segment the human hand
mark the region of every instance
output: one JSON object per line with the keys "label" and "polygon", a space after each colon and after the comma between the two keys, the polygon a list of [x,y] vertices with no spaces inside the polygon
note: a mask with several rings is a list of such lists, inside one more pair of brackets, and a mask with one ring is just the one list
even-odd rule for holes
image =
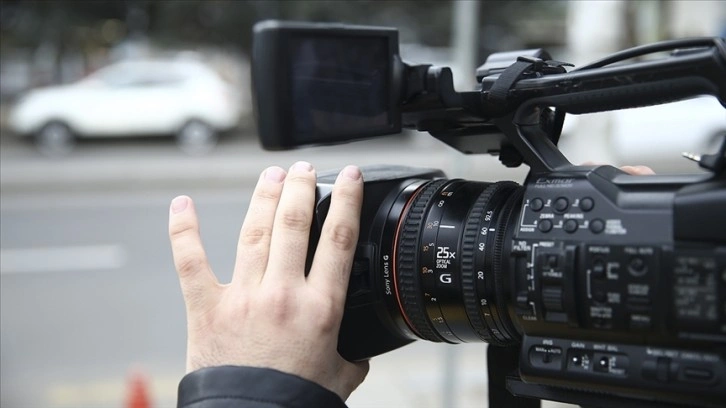
{"label": "human hand", "polygon": [[655,173],[650,167],[641,165],[637,165],[639,166],[621,166],[620,169],[629,174],[634,175],[654,175]]}
{"label": "human hand", "polygon": [[279,167],[270,167],[262,173],[255,189],[240,234],[233,278],[229,284],[220,284],[211,269],[200,238],[198,220],[190,197],[182,196],[173,199],[170,210],[169,231],[174,261],[179,276],[186,307],[188,328],[187,353],[187,372],[210,366],[235,365],[272,368],[311,380],[336,393],[344,400],[364,379],[368,371],[368,362],[350,363],[337,353],[337,343],[352,262],[358,236],[363,187],[362,177],[358,168],[349,165],[341,172],[334,186],[329,212],[325,221],[309,275],[304,275],[309,235],[313,214],[316,180],[315,171],[309,163],[297,162],[287,173]]}
{"label": "human hand", "polygon": [[[621,170],[631,175],[654,175],[656,174],[650,167],[641,165],[631,166],[628,165],[619,167]],[[582,165],[596,165],[597,163],[589,161],[582,163]]]}

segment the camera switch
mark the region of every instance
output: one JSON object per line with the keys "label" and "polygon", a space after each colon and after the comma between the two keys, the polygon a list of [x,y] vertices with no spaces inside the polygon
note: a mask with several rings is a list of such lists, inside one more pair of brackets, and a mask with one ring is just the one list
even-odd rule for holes
{"label": "camera switch", "polygon": [[528,312],[532,311],[531,310],[529,302],[529,292],[525,290],[520,290],[522,291],[517,292],[516,301],[517,306],[523,311]]}
{"label": "camera switch", "polygon": [[549,286],[542,286],[542,298],[544,305],[545,309],[549,312],[560,312],[564,310],[563,305],[563,291],[562,287],[558,286],[551,285]]}
{"label": "camera switch", "polygon": [[659,357],[655,360],[647,360],[643,362],[641,374],[645,379],[658,382],[667,383],[676,378],[679,366],[678,363],[674,363],[669,357]]}
{"label": "camera switch", "polygon": [[529,362],[533,367],[538,368],[556,370],[562,370],[562,348],[554,346],[535,345],[530,348],[529,355]]}
{"label": "camera switch", "polygon": [[606,265],[604,261],[600,259],[595,259],[594,261],[593,259],[592,270],[592,277],[597,279],[601,279],[605,277],[606,273]]}
{"label": "camera switch", "polygon": [[548,267],[553,268],[557,268],[558,264],[558,256],[554,254],[549,254],[551,255],[547,255],[546,262]]}

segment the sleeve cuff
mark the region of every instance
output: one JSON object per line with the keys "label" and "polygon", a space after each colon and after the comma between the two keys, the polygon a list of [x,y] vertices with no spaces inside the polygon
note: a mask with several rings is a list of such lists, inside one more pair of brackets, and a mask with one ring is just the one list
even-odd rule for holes
{"label": "sleeve cuff", "polygon": [[226,406],[234,406],[230,402],[239,400],[239,406],[249,406],[243,402],[262,404],[268,404],[288,408],[328,407],[335,408],[346,408],[345,404],[338,395],[316,383],[291,374],[268,368],[232,366],[219,366],[199,369],[184,376],[179,385],[178,394],[178,408],[216,407],[215,403]]}

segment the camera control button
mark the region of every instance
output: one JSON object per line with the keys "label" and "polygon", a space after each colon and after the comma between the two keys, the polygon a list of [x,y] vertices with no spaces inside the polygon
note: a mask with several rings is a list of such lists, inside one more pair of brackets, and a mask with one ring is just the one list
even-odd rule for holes
{"label": "camera control button", "polygon": [[531,200],[529,204],[532,211],[538,212],[543,209],[544,205],[544,203],[542,199],[538,198],[535,198]]}
{"label": "camera control button", "polygon": [[638,256],[631,258],[628,264],[628,270],[632,276],[636,277],[640,277],[644,275],[648,272],[648,267],[645,261],[641,257]]}
{"label": "camera control button", "polygon": [[594,207],[594,201],[591,197],[586,197],[581,199],[579,205],[580,209],[584,212],[588,212],[592,210]]}
{"label": "camera control button", "polygon": [[553,224],[551,220],[549,219],[540,219],[537,225],[538,230],[542,232],[548,232],[553,229]]}
{"label": "camera control button", "polygon": [[578,224],[576,220],[572,219],[568,219],[564,224],[563,229],[568,233],[572,233],[576,232],[578,228]]}
{"label": "camera control button", "polygon": [[560,197],[556,199],[554,203],[554,207],[555,211],[559,212],[563,212],[567,210],[569,206],[569,201],[564,197]]}
{"label": "camera control button", "polygon": [[598,234],[604,231],[605,227],[605,224],[603,220],[599,219],[593,219],[589,224],[589,228],[592,233]]}
{"label": "camera control button", "polygon": [[592,277],[594,278],[601,279],[605,277],[606,273],[606,266],[605,262],[600,259],[597,259],[593,261],[592,268]]}

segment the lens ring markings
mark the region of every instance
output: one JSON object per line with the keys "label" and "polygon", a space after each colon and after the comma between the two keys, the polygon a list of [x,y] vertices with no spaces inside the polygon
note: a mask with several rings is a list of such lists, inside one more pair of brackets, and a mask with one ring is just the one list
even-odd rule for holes
{"label": "lens ring markings", "polygon": [[396,264],[394,269],[396,289],[400,310],[412,330],[422,338],[430,341],[439,342],[444,341],[433,328],[424,308],[423,295],[418,274],[417,259],[420,246],[420,233],[424,218],[430,199],[447,180],[434,180],[422,188],[418,194],[411,198],[411,203],[399,226],[395,255]]}
{"label": "lens ring markings", "polygon": [[410,199],[408,209],[402,218],[396,240],[396,289],[401,313],[412,330],[423,339],[456,343],[474,341],[484,341],[496,344],[509,344],[514,334],[506,308],[500,310],[504,279],[495,275],[503,273],[501,260],[493,259],[503,254],[503,239],[509,216],[516,200],[510,199],[519,187],[514,182],[485,183],[460,180],[436,180],[426,185]]}

